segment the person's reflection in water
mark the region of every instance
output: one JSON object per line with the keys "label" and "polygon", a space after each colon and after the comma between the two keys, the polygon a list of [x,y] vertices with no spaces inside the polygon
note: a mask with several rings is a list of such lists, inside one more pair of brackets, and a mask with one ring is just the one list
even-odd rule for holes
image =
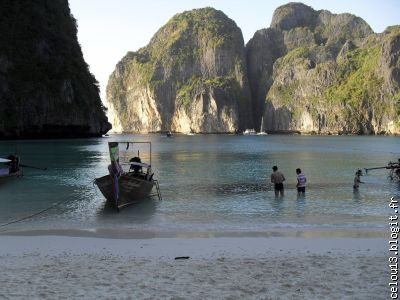
{"label": "person's reflection in water", "polygon": [[360,194],[360,193],[359,189],[353,189],[353,199],[355,202],[359,202],[362,198]]}
{"label": "person's reflection in water", "polygon": [[306,203],[305,198],[305,193],[297,193],[296,206],[296,216],[299,217],[304,217],[305,215],[305,207]]}
{"label": "person's reflection in water", "polygon": [[276,217],[282,217],[285,211],[284,207],[283,203],[284,204],[283,198],[279,197],[274,197],[274,198],[271,203],[271,205],[273,209],[273,216]]}

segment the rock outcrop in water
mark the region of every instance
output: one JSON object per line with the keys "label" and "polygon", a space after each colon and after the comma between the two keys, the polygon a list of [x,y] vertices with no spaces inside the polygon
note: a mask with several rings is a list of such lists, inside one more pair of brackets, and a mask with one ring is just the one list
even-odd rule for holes
{"label": "rock outcrop in water", "polygon": [[270,28],[258,31],[246,46],[250,85],[253,97],[253,111],[256,124],[264,116],[266,130],[274,132],[286,131],[311,132],[326,134],[333,133],[345,133],[368,134],[385,133],[400,134],[400,27],[391,27],[381,34],[375,34],[364,20],[349,14],[332,14],[326,10],[316,11],[302,3],[291,3],[278,8],[274,13]]}
{"label": "rock outcrop in water", "polygon": [[113,116],[113,126],[121,131],[144,132],[166,130],[182,132],[236,132],[248,128],[259,128],[263,116],[266,130],[270,132],[294,132],[327,134],[337,133],[375,134],[379,133],[400,134],[400,27],[394,26],[376,35],[365,21],[351,14],[333,14],[325,10],[317,11],[301,3],[290,3],[278,8],[274,13],[270,27],[257,31],[244,50],[241,31],[234,22],[221,12],[210,8],[189,11],[175,16],[154,35],[149,45],[135,52],[130,52],[119,62],[108,83],[107,94],[109,109]]}
{"label": "rock outcrop in water", "polygon": [[129,52],[119,63],[110,77],[107,89],[107,95],[110,111],[114,116],[113,124],[122,131],[149,132],[168,130],[183,132],[233,132],[252,124],[250,109],[250,94],[248,84],[244,45],[241,31],[232,20],[220,11],[210,8],[203,8],[177,14],[153,36],[149,45],[135,52]]}
{"label": "rock outcrop in water", "polygon": [[71,15],[67,0],[37,1],[4,0],[0,2],[0,138],[33,137],[60,137],[97,136],[108,131],[111,127],[105,115],[105,109],[100,101],[98,84],[84,60],[77,38],[77,28],[75,20]]}

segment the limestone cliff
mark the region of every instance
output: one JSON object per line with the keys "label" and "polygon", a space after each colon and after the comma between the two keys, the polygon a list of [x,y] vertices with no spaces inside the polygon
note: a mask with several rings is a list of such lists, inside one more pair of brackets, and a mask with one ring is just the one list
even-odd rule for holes
{"label": "limestone cliff", "polygon": [[247,79],[247,70],[243,38],[241,31],[232,20],[220,11],[210,8],[192,10],[176,15],[154,35],[149,44],[135,52],[129,52],[117,65],[108,82],[107,91],[108,106],[113,116],[112,123],[125,132],[152,132],[168,130],[180,132],[201,132],[205,133],[226,132],[234,132],[252,125],[252,117],[250,107],[250,92]]}
{"label": "limestone cliff", "polygon": [[246,46],[248,67],[248,73],[252,96],[253,113],[256,126],[260,124],[261,117],[264,117],[265,130],[272,132],[289,131],[312,132],[325,134],[336,133],[374,134],[381,133],[400,134],[400,27],[396,26],[389,28],[381,34],[375,34],[361,18],[348,14],[333,14],[325,10],[317,11],[301,3],[290,3],[278,8],[274,13],[270,28],[259,30]]}
{"label": "limestone cliff", "polygon": [[265,130],[272,132],[294,132],[331,134],[351,133],[360,134],[400,134],[400,33],[398,25],[391,27],[381,34],[375,34],[365,21],[351,14],[333,14],[325,10],[318,11],[301,3],[290,3],[276,9],[270,27],[257,31],[244,50],[241,30],[225,14],[212,8],[198,9],[178,14],[157,32],[147,46],[135,52],[129,52],[117,65],[109,80],[107,91],[109,111],[113,117],[113,125],[121,131],[134,132],[151,132],[167,130],[182,132],[237,132],[247,128],[259,129],[263,117]]}
{"label": "limestone cliff", "polygon": [[77,28],[75,19],[71,15],[67,0],[40,0],[36,1],[2,0],[0,4],[0,138],[37,137],[97,136],[108,131],[110,126],[105,115],[105,111],[100,99],[98,84],[84,60],[77,38]]}

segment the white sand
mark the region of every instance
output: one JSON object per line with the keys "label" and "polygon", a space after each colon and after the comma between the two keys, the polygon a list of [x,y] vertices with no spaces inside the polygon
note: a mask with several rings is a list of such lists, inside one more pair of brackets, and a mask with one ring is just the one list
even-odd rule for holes
{"label": "white sand", "polygon": [[[379,238],[295,238],[291,237],[275,238],[250,237],[232,238],[164,238],[142,239],[111,239],[80,237],[42,236],[0,236],[0,299],[207,299],[387,299],[389,295],[388,283],[389,273],[387,259],[386,240]],[[178,256],[191,256],[186,260],[174,260]]]}

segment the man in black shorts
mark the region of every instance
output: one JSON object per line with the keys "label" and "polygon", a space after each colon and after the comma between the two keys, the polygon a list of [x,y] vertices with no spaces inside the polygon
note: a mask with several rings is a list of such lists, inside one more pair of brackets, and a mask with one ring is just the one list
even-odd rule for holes
{"label": "man in black shorts", "polygon": [[281,172],[278,171],[278,167],[277,166],[273,166],[273,172],[271,175],[271,182],[274,183],[275,196],[278,197],[280,194],[280,196],[284,196],[284,190],[283,181],[285,181],[285,177],[284,176]]}

